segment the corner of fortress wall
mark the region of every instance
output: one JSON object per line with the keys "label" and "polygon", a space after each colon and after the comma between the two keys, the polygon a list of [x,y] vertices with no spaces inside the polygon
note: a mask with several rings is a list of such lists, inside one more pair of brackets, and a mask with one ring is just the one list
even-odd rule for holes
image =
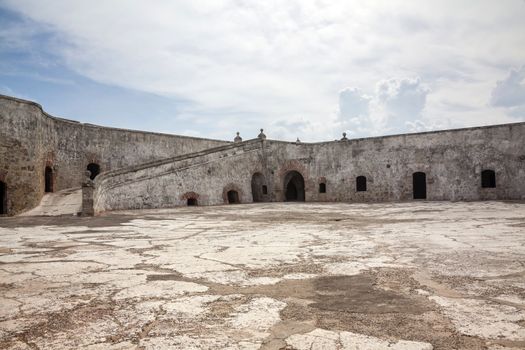
{"label": "corner of fortress wall", "polygon": [[152,160],[166,158],[228,144],[231,142],[224,141],[139,131],[111,128],[81,123],[51,116],[43,111],[42,107],[36,103],[7,96],[0,95],[0,180],[7,185],[7,213],[13,215],[32,208],[38,204],[45,190],[45,168],[49,167],[52,171],[53,191],[81,186],[87,165],[91,163],[98,163],[102,172],[147,162]]}

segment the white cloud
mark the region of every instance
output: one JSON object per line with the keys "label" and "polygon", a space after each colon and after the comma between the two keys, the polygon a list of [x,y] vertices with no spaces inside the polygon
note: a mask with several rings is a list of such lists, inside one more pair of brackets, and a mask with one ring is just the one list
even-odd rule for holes
{"label": "white cloud", "polygon": [[519,69],[510,71],[509,75],[503,80],[497,82],[496,87],[492,90],[491,101],[492,105],[504,107],[513,107],[525,105],[525,66],[523,66]]}
{"label": "white cloud", "polygon": [[369,113],[371,97],[362,93],[361,89],[348,87],[339,92],[339,110],[342,117],[350,119],[363,117],[368,115]]}
{"label": "white cloud", "polygon": [[[323,140],[339,137],[341,130],[350,119],[363,135],[381,132],[399,132],[446,126],[462,126],[515,120],[505,112],[490,105],[490,93],[496,81],[512,66],[521,66],[525,61],[523,46],[525,39],[525,4],[521,1],[496,2],[488,0],[416,2],[396,1],[378,1],[276,0],[247,2],[238,0],[182,1],[97,0],[73,1],[3,0],[4,4],[55,31],[65,44],[56,51],[75,72],[100,82],[191,101],[178,116],[192,125],[182,126],[181,130],[197,129],[199,120],[217,124],[217,131],[206,136],[230,139],[239,126],[252,129],[255,135],[259,127],[265,127],[268,137],[282,136],[288,139]],[[410,77],[419,76],[420,80],[403,79],[385,80],[389,77]],[[468,107],[469,112],[452,109],[459,105]],[[359,87],[361,91],[344,89],[348,85]],[[337,111],[338,95],[341,117]]]}
{"label": "white cloud", "polygon": [[341,91],[339,97],[339,113],[341,125],[345,127],[353,138],[362,136],[399,133],[425,130],[433,128],[422,120],[422,113],[425,107],[426,97],[429,92],[429,88],[422,84],[419,78],[391,78],[377,83],[373,96],[366,96],[357,88],[347,88]]}

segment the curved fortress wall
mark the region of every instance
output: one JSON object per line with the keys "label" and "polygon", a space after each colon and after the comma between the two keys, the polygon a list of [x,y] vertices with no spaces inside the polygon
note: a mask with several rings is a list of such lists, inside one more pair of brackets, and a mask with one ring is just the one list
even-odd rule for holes
{"label": "curved fortress wall", "polygon": [[[119,209],[155,208],[189,204],[210,205],[232,202],[226,194],[233,190],[238,194],[238,202],[298,200],[315,201],[371,202],[421,199],[446,200],[525,199],[525,123],[514,124],[341,141],[308,144],[283,142],[257,139],[137,167],[104,174],[97,178],[94,199],[96,212]],[[482,184],[482,173],[492,172],[494,183]],[[264,191],[259,191],[261,186],[266,186],[266,193],[260,197]],[[194,197],[196,202],[188,201]]]}
{"label": "curved fortress wall", "polygon": [[45,169],[49,167],[52,181],[51,186],[53,191],[74,187],[79,187],[84,179],[84,173],[91,162],[99,165],[101,172],[130,166],[147,162],[156,159],[166,158],[228,144],[230,142],[180,136],[110,128],[81,123],[53,117],[45,113],[39,104],[10,97],[0,95],[0,182],[6,185],[6,208],[8,214],[15,214],[33,207],[38,204],[46,188]]}

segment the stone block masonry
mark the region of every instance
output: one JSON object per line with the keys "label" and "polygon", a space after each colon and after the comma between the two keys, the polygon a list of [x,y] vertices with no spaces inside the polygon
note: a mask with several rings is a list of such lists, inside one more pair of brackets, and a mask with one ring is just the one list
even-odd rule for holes
{"label": "stone block masonry", "polygon": [[0,214],[14,215],[37,205],[45,191],[54,191],[81,186],[85,178],[84,172],[90,168],[95,187],[85,189],[85,201],[89,214],[112,210],[171,207],[185,205],[212,205],[228,203],[273,202],[277,201],[370,202],[420,200],[525,200],[525,123],[519,123],[349,140],[345,135],[340,141],[311,143],[268,140],[262,131],[257,139],[244,141],[239,137],[233,142],[102,127],[53,117],[44,112],[38,104],[0,95]]}
{"label": "stone block masonry", "polygon": [[6,96],[0,95],[0,171],[1,181],[6,184],[6,213],[13,215],[37,206],[46,188],[45,168],[50,170],[50,179],[53,191],[81,186],[88,165],[97,164],[101,172],[117,169],[165,158],[229,144],[231,142],[130,130],[102,127],[54,117],[44,112],[41,106],[36,103]]}

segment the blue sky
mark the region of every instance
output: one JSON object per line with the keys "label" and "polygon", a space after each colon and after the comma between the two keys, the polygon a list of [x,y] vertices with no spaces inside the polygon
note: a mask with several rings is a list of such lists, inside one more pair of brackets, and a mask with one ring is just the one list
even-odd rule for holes
{"label": "blue sky", "polygon": [[103,125],[232,140],[237,130],[246,138],[255,137],[262,126],[271,139],[314,141],[337,139],[344,130],[352,137],[357,137],[512,122],[525,121],[525,0],[491,1],[334,1],[316,0],[264,1],[180,1],[98,0],[84,1],[0,0],[0,93],[36,101],[52,115]]}

